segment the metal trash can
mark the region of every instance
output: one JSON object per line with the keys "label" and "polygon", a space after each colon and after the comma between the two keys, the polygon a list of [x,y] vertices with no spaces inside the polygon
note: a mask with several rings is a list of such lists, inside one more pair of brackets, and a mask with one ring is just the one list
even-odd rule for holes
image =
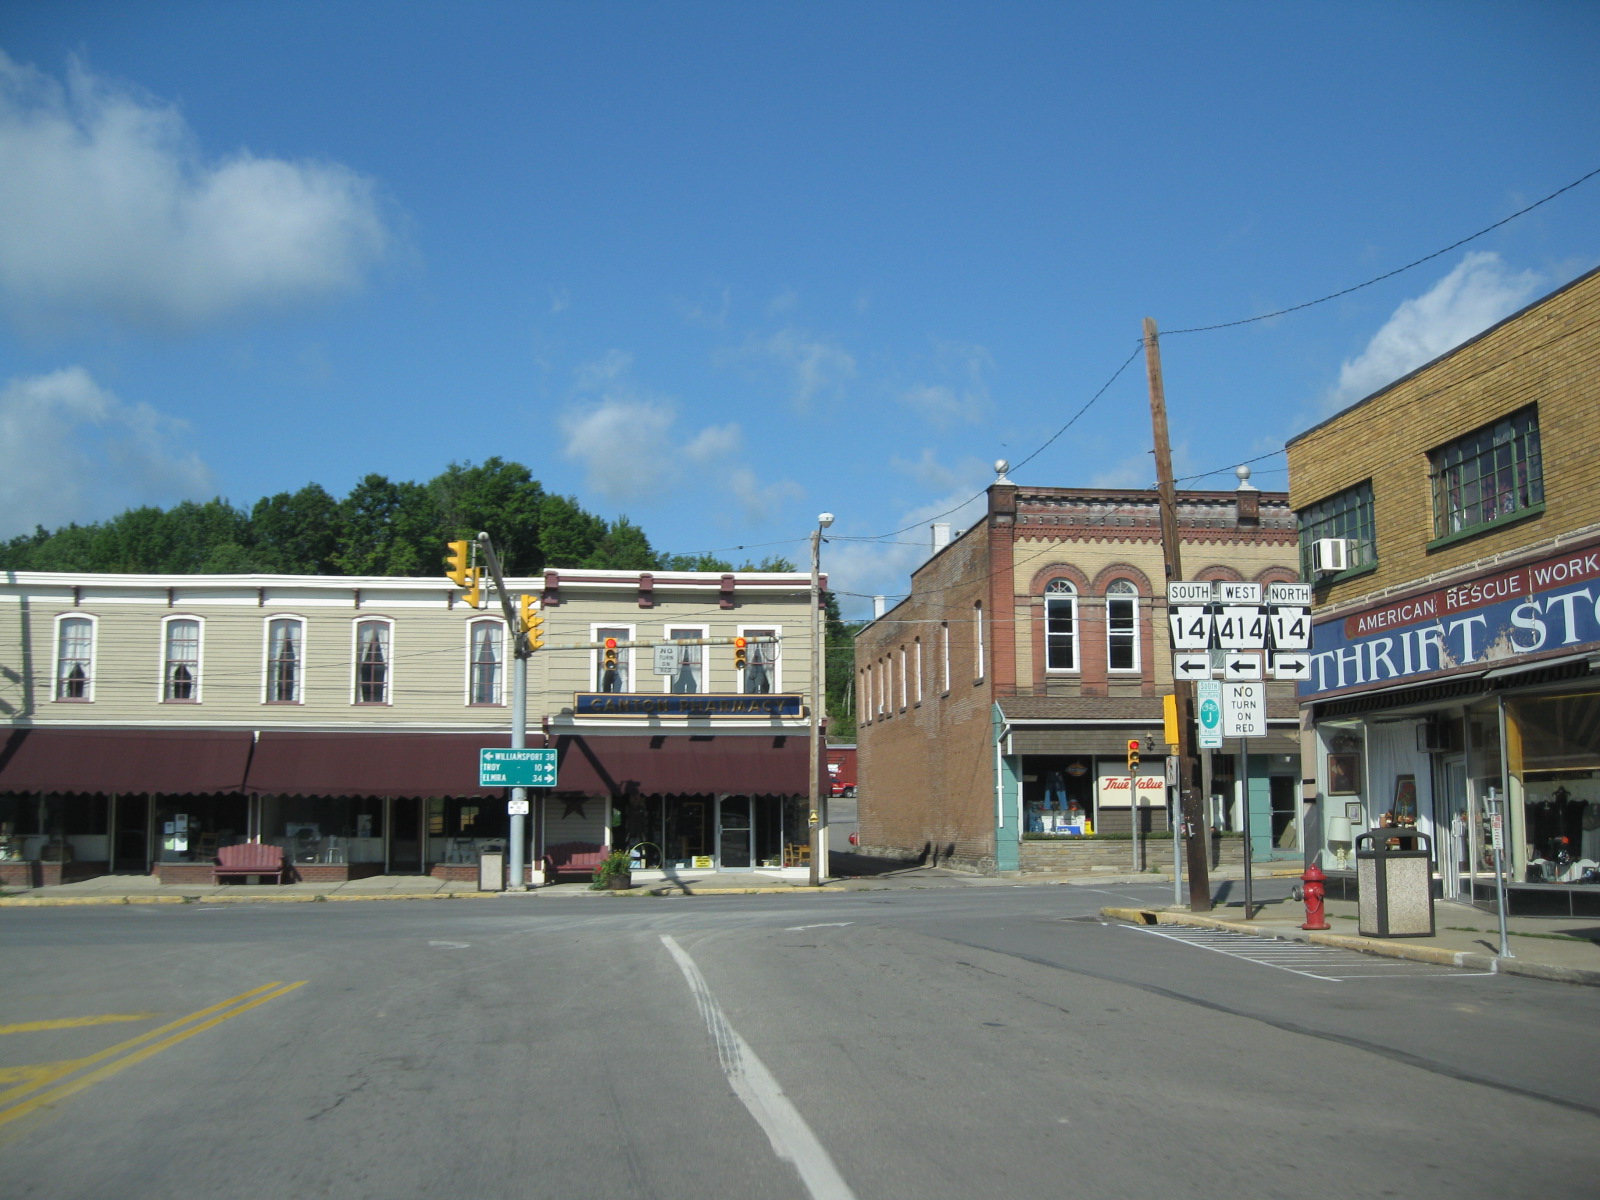
{"label": "metal trash can", "polygon": [[[1390,827],[1359,834],[1355,840],[1359,934],[1373,937],[1422,937],[1434,934],[1431,845],[1429,837],[1411,828]],[[1399,843],[1395,848],[1388,845],[1392,840]]]}
{"label": "metal trash can", "polygon": [[496,851],[482,851],[479,857],[479,874],[478,891],[504,891],[506,886],[505,853]]}

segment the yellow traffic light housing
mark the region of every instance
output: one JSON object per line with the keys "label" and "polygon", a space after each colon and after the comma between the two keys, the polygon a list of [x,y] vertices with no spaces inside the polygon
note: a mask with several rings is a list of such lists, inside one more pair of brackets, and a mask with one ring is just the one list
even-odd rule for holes
{"label": "yellow traffic light housing", "polygon": [[544,622],[541,609],[541,601],[535,594],[523,594],[518,597],[522,631],[526,634],[529,650],[537,650],[544,645],[542,629]]}
{"label": "yellow traffic light housing", "polygon": [[471,543],[465,539],[447,543],[450,552],[447,558],[447,577],[459,586],[465,588],[469,583]]}
{"label": "yellow traffic light housing", "polygon": [[604,640],[603,661],[603,670],[614,671],[618,668],[617,639],[613,637],[609,637]]}
{"label": "yellow traffic light housing", "polygon": [[465,588],[464,601],[468,607],[475,609],[480,608],[483,597],[483,590],[481,586],[481,568],[468,568],[464,584]]}
{"label": "yellow traffic light housing", "polygon": [[1127,744],[1127,767],[1130,772],[1137,772],[1140,765],[1141,742],[1136,739],[1128,739]]}
{"label": "yellow traffic light housing", "polygon": [[743,637],[736,637],[733,642],[734,648],[734,668],[741,671],[747,668],[748,663],[747,652],[747,639]]}

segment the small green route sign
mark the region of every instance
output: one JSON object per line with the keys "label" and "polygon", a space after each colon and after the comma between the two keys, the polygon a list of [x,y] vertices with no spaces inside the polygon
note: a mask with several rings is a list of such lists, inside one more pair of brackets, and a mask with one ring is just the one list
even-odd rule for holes
{"label": "small green route sign", "polygon": [[1219,749],[1222,745],[1222,685],[1215,681],[1201,681],[1196,684],[1196,701],[1199,731],[1198,749]]}
{"label": "small green route sign", "polygon": [[557,749],[523,749],[481,748],[480,752],[479,787],[555,787],[557,780]]}

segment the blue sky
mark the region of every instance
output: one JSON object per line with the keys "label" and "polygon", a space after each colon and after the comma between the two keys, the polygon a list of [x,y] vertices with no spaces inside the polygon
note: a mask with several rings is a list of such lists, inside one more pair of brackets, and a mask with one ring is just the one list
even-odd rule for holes
{"label": "blue sky", "polygon": [[[818,511],[838,515],[823,561],[851,614],[904,588],[935,516],[967,525],[998,456],[1021,463],[1071,419],[1133,353],[1146,315],[1167,332],[1267,313],[1340,291],[1453,244],[1600,167],[1600,5],[1589,3],[451,3],[53,3],[0,5],[0,536],[217,494],[241,505],[315,480],[339,496],[366,472],[425,481],[450,463],[500,455],[527,463],[546,488],[640,523],[660,550],[801,560]],[[1233,464],[1281,449],[1288,437],[1600,262],[1600,175],[1496,231],[1391,279],[1296,313],[1224,330],[1165,336],[1162,346],[1176,468],[1198,486],[1233,487]],[[1025,485],[1141,487],[1154,481],[1146,384],[1136,360],[1062,436],[1012,475]],[[1260,487],[1286,486],[1282,454],[1254,464]]]}

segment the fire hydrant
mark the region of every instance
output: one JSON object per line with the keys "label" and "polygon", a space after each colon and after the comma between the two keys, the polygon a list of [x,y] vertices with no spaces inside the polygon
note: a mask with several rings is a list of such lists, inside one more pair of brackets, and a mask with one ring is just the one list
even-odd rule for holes
{"label": "fire hydrant", "polygon": [[1301,876],[1303,898],[1306,910],[1306,921],[1300,927],[1305,930],[1327,930],[1331,928],[1326,921],[1324,910],[1325,886],[1325,876],[1314,861]]}

